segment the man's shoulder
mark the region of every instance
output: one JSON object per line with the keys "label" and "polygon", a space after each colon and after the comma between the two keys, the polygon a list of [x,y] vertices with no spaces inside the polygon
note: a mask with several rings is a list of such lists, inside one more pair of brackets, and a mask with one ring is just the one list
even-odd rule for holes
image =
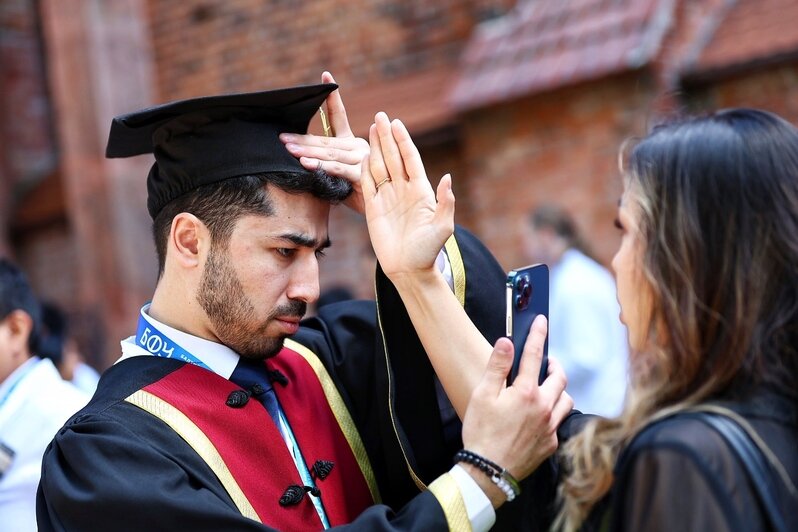
{"label": "man's shoulder", "polygon": [[96,410],[111,403],[122,401],[133,393],[161,379],[184,366],[187,363],[177,360],[151,356],[135,356],[120,360],[103,373],[98,383],[97,388],[89,404],[92,409]]}

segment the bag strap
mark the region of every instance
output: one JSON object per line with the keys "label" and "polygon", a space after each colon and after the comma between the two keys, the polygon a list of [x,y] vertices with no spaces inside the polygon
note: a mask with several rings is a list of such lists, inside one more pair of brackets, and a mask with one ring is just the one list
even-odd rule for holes
{"label": "bag strap", "polygon": [[[704,409],[699,408],[692,411],[697,417],[719,433],[739,458],[754,486],[754,490],[770,523],[776,532],[787,532],[786,523],[777,503],[777,495],[774,490],[776,478],[764,451],[757,445],[749,433],[734,419],[718,408]],[[788,489],[795,486],[787,485]]]}

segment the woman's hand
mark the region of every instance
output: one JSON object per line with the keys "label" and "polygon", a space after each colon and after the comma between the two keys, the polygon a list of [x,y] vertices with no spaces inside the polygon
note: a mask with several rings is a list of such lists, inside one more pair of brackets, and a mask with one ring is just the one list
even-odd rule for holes
{"label": "woman's hand", "polygon": [[404,125],[398,120],[389,121],[388,116],[382,112],[377,114],[369,133],[370,154],[362,166],[361,184],[365,203],[366,218],[373,248],[383,270],[392,281],[397,282],[407,275],[433,272],[435,259],[454,229],[454,195],[451,188],[451,176],[447,175],[442,178],[435,195],[428,179],[419,153]]}
{"label": "woman's hand", "polygon": [[[538,316],[533,323],[524,348],[518,375],[511,386],[506,386],[506,380],[513,361],[513,344],[508,338],[501,338],[497,341],[482,379],[474,390],[464,418],[462,435],[465,448],[487,458],[508,470],[518,480],[524,479],[558,448],[556,429],[573,408],[573,401],[565,391],[566,377],[561,367],[554,358],[550,358],[548,376],[542,384],[537,383],[542,360],[543,347],[547,331],[546,317]],[[479,476],[488,478],[478,470],[468,469],[494,502],[504,500],[500,494]]]}
{"label": "woman's hand", "polygon": [[[365,213],[362,190],[360,185],[361,171],[361,161],[369,154],[369,143],[364,139],[355,137],[350,127],[343,102],[338,88],[326,98],[327,113],[333,136],[302,135],[286,133],[281,134],[280,138],[285,144],[287,150],[299,160],[303,167],[309,170],[321,169],[331,175],[345,179],[351,183],[354,189],[353,193],[344,203],[360,214]],[[322,75],[322,83],[335,83],[332,75],[325,71]]]}

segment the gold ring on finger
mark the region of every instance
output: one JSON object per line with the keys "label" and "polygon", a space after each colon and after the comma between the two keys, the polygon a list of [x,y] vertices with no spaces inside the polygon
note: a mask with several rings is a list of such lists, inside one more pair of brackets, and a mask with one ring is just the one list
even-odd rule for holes
{"label": "gold ring on finger", "polygon": [[378,189],[383,185],[391,181],[391,179],[390,177],[386,177],[386,178],[382,180],[378,183],[376,185],[376,189]]}

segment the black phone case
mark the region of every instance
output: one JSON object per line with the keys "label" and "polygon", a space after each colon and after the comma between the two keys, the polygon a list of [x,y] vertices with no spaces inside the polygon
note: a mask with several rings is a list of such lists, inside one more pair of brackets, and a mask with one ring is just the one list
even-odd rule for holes
{"label": "black phone case", "polygon": [[[512,368],[508,382],[512,382],[517,374],[523,349],[532,323],[538,314],[543,314],[548,320],[549,308],[549,268],[544,264],[536,264],[512,270],[508,273],[506,285],[507,303],[507,336],[513,341],[515,354]],[[543,358],[538,382],[542,383],[546,376],[548,363],[547,355],[548,339],[548,334],[544,344]]]}

